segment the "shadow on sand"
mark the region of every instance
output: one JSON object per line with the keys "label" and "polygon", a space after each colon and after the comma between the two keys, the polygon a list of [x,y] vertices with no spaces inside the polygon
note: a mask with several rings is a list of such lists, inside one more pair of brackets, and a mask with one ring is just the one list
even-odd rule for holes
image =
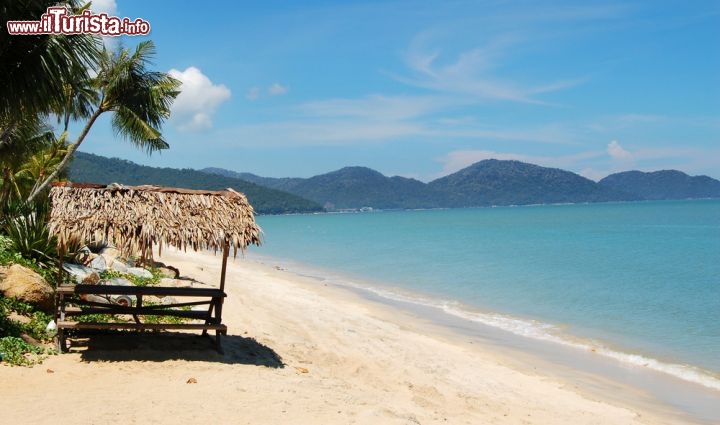
{"label": "shadow on sand", "polygon": [[98,361],[111,362],[134,361],[154,361],[159,362],[171,360],[204,361],[231,364],[257,365],[272,368],[281,368],[285,366],[281,358],[273,349],[258,342],[254,339],[236,335],[227,335],[221,337],[224,354],[218,353],[215,349],[215,338],[196,334],[176,332],[139,332],[117,331],[98,331],[93,333],[87,332],[69,337],[70,346],[68,351],[80,353],[82,360],[87,362]]}

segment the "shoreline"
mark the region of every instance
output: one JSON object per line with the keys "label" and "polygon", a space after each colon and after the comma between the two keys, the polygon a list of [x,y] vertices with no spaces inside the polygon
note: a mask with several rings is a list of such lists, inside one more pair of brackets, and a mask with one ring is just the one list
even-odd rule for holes
{"label": "shoreline", "polygon": [[[123,421],[127,423],[194,423],[211,418],[218,423],[322,423],[326,424],[369,423],[408,424],[423,423],[581,424],[585,423],[652,424],[703,423],[627,385],[565,365],[554,365],[521,347],[501,346],[492,334],[468,336],[458,329],[386,303],[379,302],[353,291],[242,258],[228,261],[227,299],[223,311],[229,334],[224,338],[225,356],[213,352],[210,341],[192,337],[198,344],[177,343],[168,335],[131,339],[127,346],[118,338],[97,347],[102,337],[91,337],[88,345],[71,346],[71,353],[51,357],[35,368],[0,367],[0,405],[11,423],[57,423],[58,417],[80,424]],[[211,253],[180,253],[168,248],[158,260],[178,267],[182,274],[215,286],[221,259]]]}
{"label": "shoreline", "polygon": [[[280,264],[282,269],[301,277],[329,283],[354,292],[372,301],[418,311],[420,315],[430,315],[437,323],[455,323],[451,327],[459,326],[464,328],[464,333],[471,335],[476,334],[475,326],[490,332],[498,331],[504,335],[524,341],[531,340],[552,345],[561,345],[572,351],[590,353],[627,366],[638,367],[714,391],[720,392],[720,373],[689,364],[678,363],[655,356],[651,353],[637,353],[604,340],[564,332],[560,326],[527,318],[481,309],[450,298],[436,298],[432,295],[415,292],[411,289],[394,286],[356,276],[348,276],[340,272],[306,264],[297,261],[264,254],[249,253],[246,258],[261,264]],[[720,414],[716,419],[720,422]]]}
{"label": "shoreline", "polygon": [[[578,339],[570,340],[553,334],[548,338],[511,329],[468,316],[469,311],[453,309],[449,312],[444,302],[439,304],[431,304],[406,292],[398,293],[386,288],[379,289],[369,282],[357,284],[352,279],[335,272],[305,265],[292,260],[280,259],[267,255],[249,254],[247,260],[268,266],[272,263],[283,264],[275,268],[310,281],[309,284],[330,284],[342,290],[349,291],[370,302],[384,305],[410,313],[414,319],[423,322],[425,326],[439,326],[438,335],[447,339],[450,331],[453,339],[470,341],[471,344],[478,342],[495,350],[506,352],[509,356],[525,358],[528,362],[541,364],[552,371],[554,377],[576,381],[582,376],[585,385],[594,389],[593,394],[602,398],[610,397],[617,401],[635,391],[644,392],[647,404],[660,403],[678,410],[701,422],[720,423],[720,413],[715,409],[720,402],[720,389],[717,378],[675,363],[664,363],[652,358],[626,353]],[[689,379],[682,372],[699,373],[699,378]],[[619,385],[627,387],[628,394],[618,393]],[[504,316],[503,319],[519,320]],[[332,279],[324,276],[332,274]],[[515,366],[523,368],[518,362]]]}

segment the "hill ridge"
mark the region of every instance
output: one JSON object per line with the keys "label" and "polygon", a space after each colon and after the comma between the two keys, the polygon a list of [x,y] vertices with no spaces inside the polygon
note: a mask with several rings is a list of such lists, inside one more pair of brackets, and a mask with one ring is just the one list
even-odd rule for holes
{"label": "hill ridge", "polygon": [[[387,177],[370,168],[358,166],[344,167],[340,169],[308,178],[273,178],[251,175],[255,182],[275,188],[279,187],[322,204],[327,210],[370,207],[385,209],[400,208],[417,208],[475,207],[479,206],[630,201],[650,199],[631,186],[613,185],[613,174],[600,182],[595,182],[572,172],[558,168],[550,168],[515,160],[486,159],[473,164],[447,176],[425,183],[399,176]],[[720,197],[720,191],[716,194],[697,191],[693,193],[675,193],[668,197],[656,199],[683,199],[697,197]],[[698,176],[691,179],[698,179],[705,185],[720,185],[718,181],[706,176]],[[358,182],[357,174],[367,173],[365,184]],[[677,170],[671,170],[675,177],[689,176]],[[215,169],[233,175],[234,171]],[[643,173],[638,170],[629,173]]]}
{"label": "hill ridge", "polygon": [[202,189],[224,189],[228,186],[245,193],[259,213],[284,213],[368,209],[410,209],[476,207],[490,206],[625,201],[657,199],[720,198],[720,182],[707,176],[691,176],[676,170],[664,170],[648,173],[637,171],[617,173],[595,182],[570,171],[512,160],[487,159],[427,183],[415,179],[398,176],[388,177],[377,171],[363,166],[348,166],[337,170],[307,178],[288,177],[282,178],[265,177],[212,167],[199,170],[147,167],[125,160],[100,156],[78,152],[70,170],[71,179],[97,183],[154,184]]}
{"label": "hill ridge", "polygon": [[127,160],[116,158],[110,158],[82,152],[76,152],[73,160],[69,167],[69,180],[78,182],[103,184],[118,183],[129,185],[151,184],[155,185],[208,190],[223,190],[229,187],[245,194],[257,213],[262,214],[275,214],[316,212],[322,210],[321,206],[316,203],[293,194],[278,190],[269,188],[244,180],[213,174],[191,169],[181,169],[143,166]]}
{"label": "hill ridge", "polygon": [[677,170],[662,170],[647,172],[632,170],[610,175],[599,181],[600,185],[617,189],[630,193],[644,200],[698,199],[699,198],[720,198],[720,181],[704,175],[692,176]]}

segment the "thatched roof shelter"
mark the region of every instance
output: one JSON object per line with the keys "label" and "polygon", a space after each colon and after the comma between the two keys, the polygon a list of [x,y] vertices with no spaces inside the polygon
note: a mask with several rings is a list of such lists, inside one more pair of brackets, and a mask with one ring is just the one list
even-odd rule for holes
{"label": "thatched roof shelter", "polygon": [[254,210],[244,195],[231,189],[223,191],[207,191],[149,186],[95,185],[89,184],[57,183],[50,191],[52,207],[49,223],[50,233],[57,236],[60,251],[64,252],[70,241],[79,240],[88,243],[94,241],[107,241],[113,243],[125,254],[137,254],[144,258],[152,258],[152,249],[156,244],[160,250],[165,245],[180,248],[223,250],[225,259],[231,245],[235,255],[251,244],[259,245],[261,241],[261,230],[255,221]]}

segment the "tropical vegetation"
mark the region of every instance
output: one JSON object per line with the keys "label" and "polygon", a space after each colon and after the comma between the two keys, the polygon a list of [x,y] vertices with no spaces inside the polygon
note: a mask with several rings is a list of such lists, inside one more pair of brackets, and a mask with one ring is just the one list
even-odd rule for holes
{"label": "tropical vegetation", "polygon": [[[99,117],[108,113],[114,133],[122,139],[149,153],[170,147],[161,132],[163,123],[169,118],[171,105],[179,93],[180,82],[166,73],[152,70],[152,61],[156,51],[152,41],[142,41],[132,48],[108,49],[99,36],[87,34],[65,35],[51,34],[13,35],[0,30],[0,158],[0,263],[22,263],[46,274],[54,271],[55,244],[47,230],[46,223],[48,212],[47,193],[52,183],[67,176],[67,169],[75,153],[87,137]],[[19,364],[23,363],[17,353],[38,353],[20,336],[29,332],[9,319],[11,313],[17,314],[17,304],[0,297],[0,350],[5,361]],[[35,21],[52,6],[65,6],[74,14],[79,14],[89,7],[89,3],[73,0],[25,0],[0,2],[0,15],[5,20]],[[78,135],[70,134],[71,125],[81,129]],[[43,341],[41,336],[34,340]]]}

